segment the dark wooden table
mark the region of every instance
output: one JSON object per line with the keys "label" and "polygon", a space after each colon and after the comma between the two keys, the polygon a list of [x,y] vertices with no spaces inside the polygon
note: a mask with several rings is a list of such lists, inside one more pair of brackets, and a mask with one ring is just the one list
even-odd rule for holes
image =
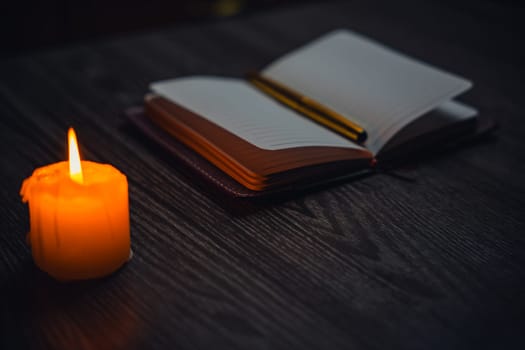
{"label": "dark wooden table", "polygon": [[[316,348],[385,349],[523,348],[525,316],[525,130],[521,44],[513,23],[520,17],[512,8],[481,2],[470,9],[461,5],[400,1],[392,2],[358,1],[347,4],[309,5],[222,22],[182,27],[57,49],[0,62],[1,231],[0,236],[0,348],[110,349],[121,348],[311,349]],[[150,81],[192,74],[241,75],[338,26],[353,29],[404,52],[474,80],[475,86],[464,99],[484,113],[496,117],[502,126],[495,137],[424,161],[415,161],[397,171],[400,176],[376,175],[289,197],[260,202],[227,199],[212,190],[132,128],[121,113],[126,108],[140,103]],[[128,176],[130,188],[131,232],[135,259],[110,278],[90,282],[59,284],[35,268],[25,240],[29,214],[18,193],[22,181],[36,167],[65,159],[65,133],[70,124],[77,129],[85,158],[114,164]]]}

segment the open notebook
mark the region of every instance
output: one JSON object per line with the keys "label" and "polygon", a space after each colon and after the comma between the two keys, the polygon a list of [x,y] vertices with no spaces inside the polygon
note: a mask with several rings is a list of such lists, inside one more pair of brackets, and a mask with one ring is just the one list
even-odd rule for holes
{"label": "open notebook", "polygon": [[410,148],[432,143],[439,147],[439,143],[475,131],[477,115],[476,110],[452,99],[472,86],[469,81],[403,55],[348,30],[336,30],[280,58],[261,71],[262,75],[296,90],[361,125],[369,133],[366,142],[358,144],[340,135],[282,104],[243,79],[206,76],[185,77],[151,84],[152,93],[145,97],[146,114],[153,123],[201,155],[236,181],[252,191],[265,191],[297,184],[305,184],[373,166],[379,160],[410,153]]}

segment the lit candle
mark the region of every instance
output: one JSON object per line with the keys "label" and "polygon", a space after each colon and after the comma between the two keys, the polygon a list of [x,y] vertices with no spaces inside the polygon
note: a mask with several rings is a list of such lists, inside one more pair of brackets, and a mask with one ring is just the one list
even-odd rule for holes
{"label": "lit candle", "polygon": [[130,242],[128,196],[128,186],[126,176],[110,165],[80,160],[76,138],[73,128],[68,130],[69,160],[52,164],[36,169],[31,176],[24,181],[20,192],[23,202],[29,202],[30,230],[28,237],[35,263],[42,270],[59,280],[74,280],[96,278],[112,273],[124,264],[130,258]]}

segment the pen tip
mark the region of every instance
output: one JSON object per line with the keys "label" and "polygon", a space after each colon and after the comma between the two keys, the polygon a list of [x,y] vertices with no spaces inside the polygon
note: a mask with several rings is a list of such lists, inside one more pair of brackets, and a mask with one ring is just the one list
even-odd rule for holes
{"label": "pen tip", "polygon": [[360,143],[364,143],[367,139],[368,136],[366,131],[363,130],[362,132],[358,134],[357,142],[358,141]]}

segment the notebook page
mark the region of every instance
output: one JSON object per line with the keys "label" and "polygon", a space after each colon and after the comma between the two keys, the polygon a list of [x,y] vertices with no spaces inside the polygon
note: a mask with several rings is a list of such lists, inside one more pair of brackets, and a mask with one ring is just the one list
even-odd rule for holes
{"label": "notebook page", "polygon": [[400,131],[381,149],[381,153],[394,147],[399,146],[421,135],[425,135],[437,130],[475,118],[478,114],[477,110],[463,103],[454,100],[450,100],[443,103],[437,107],[420,117]]}
{"label": "notebook page", "polygon": [[363,148],[340,136],[316,124],[310,120],[285,107],[253,87],[247,82],[238,79],[214,77],[189,77],[152,83],[150,87],[152,91],[178,104],[229,131],[259,148],[269,150],[277,150],[296,147],[315,146],[329,146],[363,150]]}
{"label": "notebook page", "polygon": [[365,146],[375,154],[401,129],[415,119],[472,86],[469,81],[410,58],[347,30],[336,30],[284,56],[267,67],[262,73],[331,108],[363,126],[369,134]]}

